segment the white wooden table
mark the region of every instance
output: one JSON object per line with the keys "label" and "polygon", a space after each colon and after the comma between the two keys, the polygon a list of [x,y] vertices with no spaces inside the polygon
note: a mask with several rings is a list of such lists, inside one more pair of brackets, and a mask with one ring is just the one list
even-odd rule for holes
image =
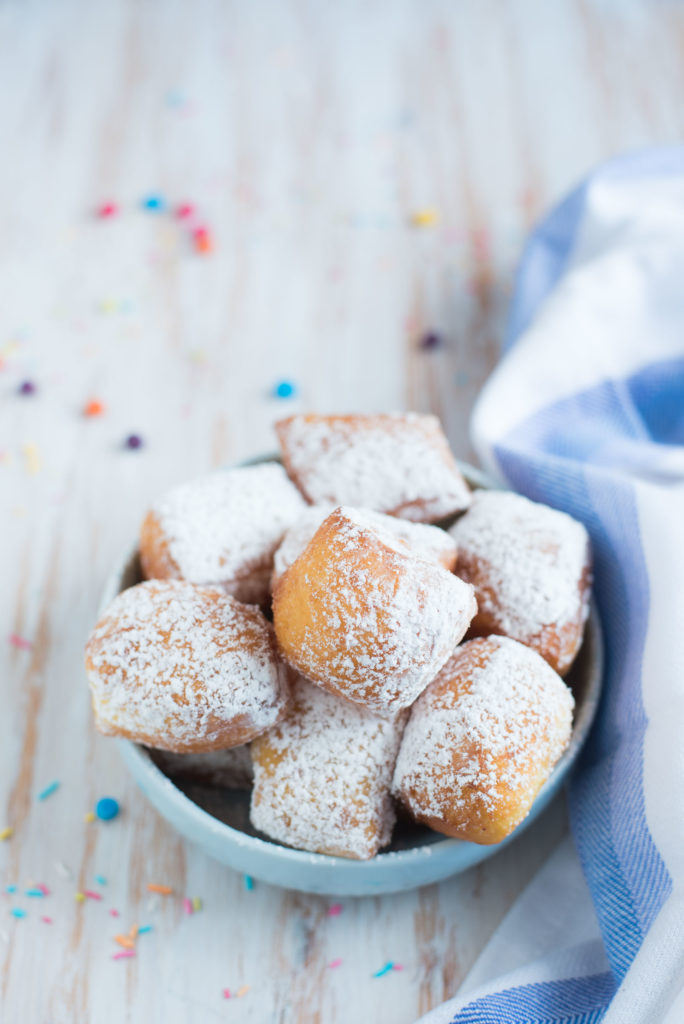
{"label": "white wooden table", "polygon": [[[497,357],[515,262],[525,233],[538,214],[598,160],[625,148],[682,138],[684,8],[674,3],[442,0],[319,3],[275,2],[45,2],[0,6],[0,610],[0,829],[15,829],[0,845],[1,1020],[26,1024],[238,1021],[341,1024],[360,1021],[407,1023],[452,994],[512,901],[566,828],[564,806],[556,805],[511,848],[469,873],[421,891],[367,900],[344,900],[341,914],[328,917],[329,901],[255,885],[254,889],[174,835],[130,782],[112,744],[94,733],[80,657],[108,568],[133,535],[147,503],[162,490],[203,470],[273,448],[272,420],[290,410],[432,409],[440,415],[459,457],[472,455],[465,428],[474,396]],[[197,254],[187,227],[168,213],[143,212],[140,199],[151,194],[194,203],[216,242],[212,254]],[[113,961],[114,935],[136,923],[154,928],[139,938],[136,958]],[[97,798],[107,793],[121,800],[122,814],[108,825],[83,820]],[[297,397],[279,402],[269,393],[281,378],[297,383]],[[444,345],[426,353],[415,344],[425,330],[438,330]],[[177,895],[150,900],[147,882],[168,883]],[[108,199],[120,204],[119,216],[100,220],[93,211]],[[436,210],[436,226],[411,227],[413,213]],[[86,419],[81,410],[94,397],[107,405],[104,415]],[[202,898],[201,912],[183,915],[179,896]],[[125,450],[121,442],[133,432],[145,441],[140,451]],[[390,959],[405,967],[376,979],[371,975]],[[43,802],[35,794],[55,779],[61,787]],[[77,903],[74,894],[87,888],[104,897]],[[51,894],[32,898],[24,890],[40,882]],[[16,394],[23,380],[36,384],[34,395]]]}

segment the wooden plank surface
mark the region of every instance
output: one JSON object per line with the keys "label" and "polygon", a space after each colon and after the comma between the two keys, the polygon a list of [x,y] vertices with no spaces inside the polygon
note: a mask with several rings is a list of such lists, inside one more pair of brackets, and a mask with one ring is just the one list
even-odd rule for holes
{"label": "wooden plank surface", "polygon": [[[344,902],[341,915],[328,917],[329,901],[257,885],[254,889],[177,837],[136,792],[111,744],[93,731],[80,657],[106,575],[156,493],[203,470],[273,448],[272,420],[290,410],[433,410],[441,416],[458,456],[472,457],[466,425],[475,395],[498,356],[513,271],[525,233],[539,213],[600,159],[630,147],[682,138],[684,8],[671,3],[524,0],[280,2],[45,2],[0,4],[0,548],[2,631],[0,638],[0,826],[15,830],[0,846],[0,1018],[9,1022],[201,1022],[215,1020],[341,1024],[363,1020],[406,1024],[453,993],[509,905],[566,828],[564,806],[556,804],[518,843],[481,867],[421,892]],[[210,256],[195,254],[187,229],[170,215],[143,213],[139,201],[150,192],[196,203],[216,242]],[[131,961],[112,961],[113,934],[136,923],[154,925]],[[149,900],[147,881],[162,881],[205,902],[201,913],[183,916],[177,898]],[[84,815],[103,793],[119,797],[123,814],[109,825],[85,823]],[[279,403],[269,392],[281,377],[297,382],[297,398]],[[428,354],[415,344],[425,330],[438,330],[445,344]],[[92,211],[108,198],[121,204],[120,216],[103,222]],[[412,213],[430,208],[439,216],[432,228],[411,227]],[[104,416],[85,420],[82,407],[93,396],[107,404]],[[404,971],[371,978],[387,959],[403,963]],[[138,453],[121,447],[130,432],[145,439]],[[76,904],[74,893],[87,887],[104,897]],[[55,778],[62,784],[45,802],[35,794]],[[43,899],[23,895],[32,882],[50,887]],[[250,992],[227,1001],[221,991],[244,985]],[[36,383],[34,396],[16,395],[23,380]],[[11,633],[31,643],[26,650],[9,641]]]}

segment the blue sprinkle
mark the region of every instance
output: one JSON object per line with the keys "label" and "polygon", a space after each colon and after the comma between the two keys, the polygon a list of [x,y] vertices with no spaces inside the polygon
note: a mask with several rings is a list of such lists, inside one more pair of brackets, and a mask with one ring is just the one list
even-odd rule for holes
{"label": "blue sprinkle", "polygon": [[25,895],[31,897],[44,897],[45,893],[40,889],[25,889]]}
{"label": "blue sprinkle", "polygon": [[378,971],[373,974],[373,977],[376,978],[380,977],[390,972],[393,968],[393,962],[389,961]]}
{"label": "blue sprinkle", "polygon": [[138,930],[138,934],[143,934],[149,932],[153,930],[153,926],[149,925],[141,926]]}
{"label": "blue sprinkle", "polygon": [[296,393],[297,389],[295,384],[293,382],[286,380],[282,380],[275,385],[273,393],[275,397],[283,399],[293,397]]}
{"label": "blue sprinkle", "polygon": [[55,780],[47,786],[41,791],[37,795],[37,799],[42,801],[47,798],[55,792],[60,786],[60,782]]}
{"label": "blue sprinkle", "polygon": [[254,882],[252,877],[248,875],[244,875],[244,886],[247,891],[252,891],[254,887]]}
{"label": "blue sprinkle", "polygon": [[16,907],[11,909],[11,913],[14,917],[18,918],[22,918],[26,916],[26,911],[20,908]]}
{"label": "blue sprinkle", "polygon": [[101,885],[105,885],[108,883],[107,882],[106,878],[99,874],[94,876],[95,882]]}
{"label": "blue sprinkle", "polygon": [[95,813],[100,820],[107,821],[114,819],[119,814],[119,804],[113,797],[104,797],[97,801],[95,809]]}
{"label": "blue sprinkle", "polygon": [[165,199],[160,195],[149,195],[142,200],[142,205],[144,209],[154,212],[163,212],[166,208],[167,205]]}
{"label": "blue sprinkle", "polygon": [[13,884],[6,886],[6,890],[4,890],[8,893],[15,893],[17,890],[17,886]]}

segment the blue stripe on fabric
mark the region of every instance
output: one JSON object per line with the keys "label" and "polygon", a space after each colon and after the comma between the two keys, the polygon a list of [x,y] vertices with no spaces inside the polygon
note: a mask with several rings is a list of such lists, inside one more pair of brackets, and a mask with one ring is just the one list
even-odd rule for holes
{"label": "blue stripe on fabric", "polygon": [[638,410],[643,424],[652,440],[662,445],[684,445],[684,358],[679,358],[660,361],[642,369],[630,377],[625,383],[634,406]]}
{"label": "blue stripe on fabric", "polygon": [[[504,475],[514,488],[534,499],[564,510],[582,520],[591,534],[595,557],[596,595],[606,634],[606,665],[604,697],[590,739],[581,758],[571,788],[570,811],[577,847],[598,914],[611,967],[621,980],[635,957],[645,934],[671,890],[671,880],[647,827],[643,790],[643,744],[647,723],[641,692],[641,671],[649,608],[649,580],[640,540],[638,517],[631,485],[604,465],[605,452],[616,436],[641,443],[644,431],[638,409],[630,408],[630,387],[609,381],[547,407],[511,432],[494,452]],[[578,430],[568,431],[568,423],[582,425]]]}
{"label": "blue stripe on fabric", "polygon": [[595,1024],[602,1019],[615,991],[615,983],[611,973],[604,973],[550,982],[535,983],[510,989],[479,998],[457,1012],[449,1024]]}
{"label": "blue stripe on fabric", "polygon": [[684,174],[684,147],[676,146],[641,149],[615,158],[601,165],[542,220],[533,231],[526,245],[518,268],[503,351],[508,351],[519,337],[529,326],[541,304],[555,287],[565,270],[574,247],[583,215],[589,190],[598,181],[670,176]]}

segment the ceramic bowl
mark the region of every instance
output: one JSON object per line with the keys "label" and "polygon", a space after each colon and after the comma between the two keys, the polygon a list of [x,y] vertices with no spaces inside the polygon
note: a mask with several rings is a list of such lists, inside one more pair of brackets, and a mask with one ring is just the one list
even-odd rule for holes
{"label": "ceramic bowl", "polygon": [[[147,749],[123,738],[116,741],[126,765],[149,800],[174,828],[214,858],[247,875],[278,886],[330,896],[371,895],[406,890],[429,884],[463,871],[493,855],[513,841],[544,810],[563,785],[592,724],[600,694],[603,666],[603,647],[598,613],[593,602],[580,652],[566,680],[574,692],[576,707],[571,743],[537,797],[527,817],[505,841],[493,846],[483,846],[445,837],[422,826],[398,823],[391,846],[370,861],[358,861],[296,850],[277,843],[254,831],[249,821],[249,792],[200,786],[169,778],[153,761]],[[116,565],[102,596],[102,612],[118,593],[142,580],[137,545]],[[471,486],[490,488],[494,485],[473,467],[460,463],[461,470]],[[251,462],[267,461],[276,457],[268,456]]]}

